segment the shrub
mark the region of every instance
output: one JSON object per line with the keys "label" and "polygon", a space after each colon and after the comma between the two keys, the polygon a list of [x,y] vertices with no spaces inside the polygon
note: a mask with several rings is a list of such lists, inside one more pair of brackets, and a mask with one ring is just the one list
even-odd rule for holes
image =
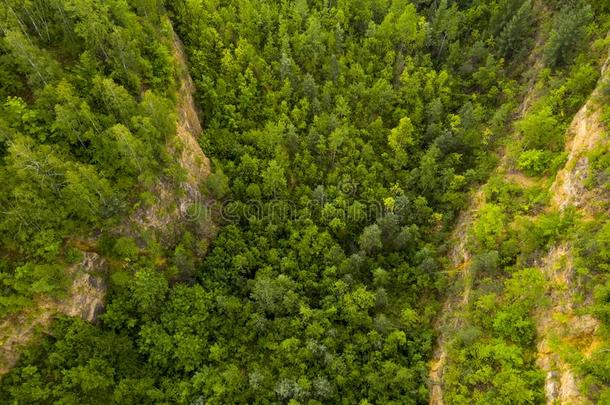
{"label": "shrub", "polygon": [[495,333],[504,338],[521,345],[529,345],[534,340],[535,332],[533,323],[526,314],[524,314],[517,310],[509,308],[507,310],[499,312],[495,317],[493,321],[493,328]]}
{"label": "shrub", "polygon": [[538,176],[545,172],[549,165],[551,158],[551,154],[545,151],[537,149],[533,149],[522,152],[518,159],[517,165],[519,169],[529,176]]}
{"label": "shrub", "polygon": [[564,138],[563,140],[564,129],[558,120],[554,115],[550,106],[546,105],[535,112],[530,113],[515,124],[517,129],[523,134],[523,145],[525,149],[535,149],[557,151],[562,150],[564,146]]}
{"label": "shrub", "polygon": [[221,171],[211,174],[207,179],[206,184],[207,189],[211,196],[217,199],[223,198],[229,190],[228,181],[228,177]]}
{"label": "shrub", "polygon": [[113,250],[117,257],[128,259],[136,258],[139,252],[139,249],[136,243],[132,238],[125,236],[126,237],[121,237],[117,239],[114,245],[114,249]]}
{"label": "shrub", "polygon": [[506,216],[502,207],[495,204],[486,204],[480,211],[479,216],[473,227],[473,234],[478,245],[482,246],[483,248],[492,249],[497,246],[498,242],[504,233],[504,227]]}

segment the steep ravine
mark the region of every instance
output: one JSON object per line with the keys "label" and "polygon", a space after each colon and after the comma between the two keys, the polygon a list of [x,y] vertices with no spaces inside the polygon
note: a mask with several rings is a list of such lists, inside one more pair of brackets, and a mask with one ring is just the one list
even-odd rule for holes
{"label": "steep ravine", "polygon": [[[434,325],[438,337],[430,366],[428,377],[428,383],[430,390],[430,397],[429,404],[434,405],[444,405],[443,392],[443,375],[447,362],[447,352],[451,339],[464,323],[472,288],[472,276],[470,270],[470,261],[471,255],[467,247],[467,237],[471,226],[480,208],[484,205],[485,201],[483,190],[483,185],[477,190],[473,190],[468,205],[468,209],[461,213],[451,236],[450,241],[448,280],[450,287],[445,297],[440,315]],[[539,29],[536,34],[535,45],[527,60],[527,65],[531,66],[530,75],[527,86],[528,90],[524,95],[517,110],[517,117],[523,117],[528,111],[535,96],[534,90],[537,73],[543,68],[542,55],[544,35]],[[524,182],[530,183],[530,179],[526,179],[522,174],[508,169],[509,164],[505,151],[500,151],[500,163],[494,172],[503,176],[506,181],[520,184]],[[548,14],[548,6],[536,1],[535,6],[540,8],[540,13]]]}
{"label": "steep ravine", "polygon": [[[558,338],[581,338],[593,335],[599,323],[589,315],[576,315],[573,307],[575,288],[573,284],[573,272],[571,246],[563,241],[550,248],[540,265],[549,284],[550,306],[539,310],[535,316],[538,339],[537,350],[537,364],[545,373],[545,392],[548,404],[575,404],[587,402],[579,390],[578,378],[566,362],[562,360],[552,344]],[[453,284],[447,295],[440,315],[435,327],[439,335],[429,373],[430,395],[430,404],[443,405],[443,373],[447,363],[447,352],[451,337],[463,323],[472,284],[469,269],[469,253],[465,244],[466,235],[478,210],[484,203],[484,198],[480,189],[471,199],[469,209],[461,214],[451,239],[449,283]],[[595,192],[585,190],[584,181],[589,168],[586,153],[600,141],[602,133],[599,108],[595,101],[601,82],[608,79],[608,60],[605,61],[598,85],[587,101],[574,117],[568,131],[568,141],[565,148],[568,158],[564,166],[557,174],[550,188],[551,200],[549,210],[562,210],[573,205],[582,217],[590,217],[594,209]],[[507,181],[530,187],[533,181],[518,173],[507,170],[507,163],[504,158],[496,171]],[[530,97],[526,96],[520,111],[525,114]]]}
{"label": "steep ravine", "polygon": [[469,226],[472,222],[475,214],[483,202],[484,197],[482,192],[479,190],[472,195],[469,204],[469,209],[461,213],[456,226],[450,238],[452,246],[449,254],[451,270],[448,274],[449,282],[452,286],[452,290],[447,296],[443,304],[441,315],[435,324],[435,328],[439,334],[436,348],[428,377],[431,388],[430,404],[444,404],[442,387],[443,381],[443,369],[446,363],[447,347],[453,331],[459,330],[463,323],[464,319],[463,311],[466,310],[472,282],[468,268],[470,264],[470,254],[466,246],[466,240]]}
{"label": "steep ravine", "polygon": [[[189,73],[184,47],[177,35],[172,31],[173,56],[176,62],[177,72],[179,79],[179,87],[177,97],[177,119],[176,136],[168,140],[167,149],[185,171],[185,179],[177,186],[160,179],[152,188],[152,194],[156,196],[157,202],[151,206],[142,208],[131,217],[132,222],[128,226],[143,229],[151,229],[158,233],[171,237],[173,229],[180,225],[186,220],[194,220],[193,215],[204,215],[200,207],[193,212],[189,212],[189,208],[193,206],[205,206],[205,200],[201,192],[201,185],[210,173],[210,164],[209,160],[202,151],[197,140],[198,136],[202,133],[202,129],[193,95],[195,88]],[[205,222],[201,221],[200,226],[201,237],[210,237],[214,231],[213,226],[209,221]]]}
{"label": "steep ravine", "polygon": [[[589,315],[576,314],[574,310],[574,296],[576,292],[572,259],[572,247],[570,243],[562,242],[551,248],[543,262],[542,269],[549,283],[551,304],[549,308],[541,309],[536,316],[538,340],[537,364],[546,373],[545,384],[545,391],[548,403],[574,404],[587,403],[586,399],[579,390],[580,381],[567,363],[559,356],[552,342],[558,339],[574,339],[583,340],[594,335],[599,322]],[[563,169],[559,171],[551,187],[551,208],[561,210],[571,206],[575,207],[578,213],[584,217],[589,217],[594,209],[594,193],[585,188],[584,183],[588,170],[588,161],[585,153],[599,143],[603,133],[600,117],[599,105],[595,101],[601,83],[607,79],[607,64],[605,62],[597,88],[585,104],[574,117],[568,132],[571,137],[566,147],[568,159]]]}
{"label": "steep ravine", "polygon": [[[185,53],[181,41],[172,31],[172,47],[178,73],[179,85],[177,96],[177,112],[176,135],[167,141],[168,151],[185,171],[185,180],[178,185],[179,190],[175,190],[176,186],[160,181],[152,187],[151,191],[157,198],[157,202],[149,207],[137,210],[116,232],[120,234],[135,234],[142,230],[151,229],[162,235],[185,222],[193,223],[192,213],[187,213],[188,208],[195,204],[201,205],[203,201],[200,187],[210,171],[209,161],[202,152],[197,140],[202,131],[193,97],[194,87],[188,71]],[[38,333],[47,329],[56,315],[79,316],[86,321],[95,322],[99,314],[103,311],[106,286],[101,276],[107,271],[109,261],[96,252],[94,239],[85,241],[76,239],[69,243],[83,253],[83,259],[78,263],[68,266],[65,271],[71,283],[64,297],[58,298],[43,296],[37,298],[33,306],[17,314],[0,321],[0,376],[6,374],[19,358],[19,350],[25,345]],[[215,231],[210,221],[199,221],[200,234],[210,236]]]}

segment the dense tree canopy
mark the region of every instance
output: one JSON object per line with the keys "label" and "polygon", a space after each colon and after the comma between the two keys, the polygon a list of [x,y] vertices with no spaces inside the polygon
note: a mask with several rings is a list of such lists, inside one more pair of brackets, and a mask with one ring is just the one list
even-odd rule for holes
{"label": "dense tree canopy", "polygon": [[[0,7],[3,34],[0,40],[0,75],[4,78],[0,95],[1,156],[0,175],[3,190],[0,194],[0,238],[7,261],[2,267],[4,297],[0,306],[0,315],[19,309],[37,290],[11,280],[25,271],[32,275],[34,284],[50,281],[53,277],[38,275],[44,272],[25,270],[65,262],[64,240],[75,234],[87,235],[93,228],[109,226],[128,213],[141,185],[157,176],[162,165],[165,140],[174,130],[172,93],[174,64],[160,30],[168,31],[169,27],[161,17],[161,5],[151,2],[131,7],[124,1],[32,1],[6,1]],[[55,285],[49,284],[46,289],[53,290]]]}
{"label": "dense tree canopy", "polygon": [[[101,235],[98,250],[111,259],[109,301],[97,327],[69,317],[54,322],[49,336],[27,350],[18,366],[2,379],[0,398],[6,402],[41,403],[428,403],[428,365],[435,339],[432,326],[446,285],[447,237],[470,189],[486,180],[497,163],[496,155],[526,87],[523,64],[535,43],[532,39],[538,11],[531,0],[455,1],[362,0],[350,1],[179,0],[175,1],[28,0],[1,4],[3,32],[0,42],[0,179],[3,186],[0,200],[2,315],[21,309],[34,294],[58,292],[67,283],[60,268],[69,260],[65,239],[94,229],[107,230],[147,199],[146,186],[159,176],[172,176],[164,143],[175,127],[175,65],[171,60],[169,15],[186,47],[204,129],[201,145],[214,167],[202,188],[217,204],[220,229],[202,262],[194,260],[193,249],[207,250],[207,244],[186,231],[165,250],[143,235]],[[493,177],[484,189],[485,203],[466,238],[473,255],[472,268],[478,273],[472,318],[451,348],[457,355],[448,368],[447,403],[537,403],[543,398],[543,376],[534,364],[535,329],[530,315],[545,292],[545,281],[532,265],[538,253],[573,226],[570,214],[549,213],[535,220],[526,216],[543,205],[544,191],[518,188]],[[513,126],[520,139],[517,166],[531,177],[546,174],[550,162],[561,163],[565,123],[596,84],[591,63],[570,64],[588,41],[598,4],[556,2],[545,55],[544,96]],[[602,303],[608,295],[602,286],[597,291]],[[521,239],[523,228],[533,237]],[[579,18],[568,19],[573,7]]]}

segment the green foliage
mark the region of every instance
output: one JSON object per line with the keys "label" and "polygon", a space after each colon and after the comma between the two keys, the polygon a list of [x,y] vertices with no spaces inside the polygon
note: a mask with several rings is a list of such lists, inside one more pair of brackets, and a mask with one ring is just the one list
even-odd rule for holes
{"label": "green foliage", "polygon": [[138,366],[138,355],[128,337],[106,332],[101,332],[91,325],[78,319],[61,319],[54,324],[52,332],[55,339],[44,342],[42,347],[31,349],[22,355],[31,364],[4,378],[0,394],[0,398],[7,402],[9,398],[17,402],[34,403],[61,401],[72,403],[110,403],[120,399],[132,399],[128,403],[148,402],[161,399],[159,390],[153,387],[154,379],[145,378],[146,371]]}
{"label": "green foliage", "polygon": [[555,152],[563,149],[564,141],[564,128],[554,115],[550,106],[543,106],[537,111],[529,113],[522,119],[515,124],[516,128],[520,131],[523,136],[523,145],[525,149],[547,149]]}
{"label": "green foliage", "polygon": [[521,153],[518,160],[517,164],[518,168],[528,175],[531,176],[538,176],[545,172],[549,167],[549,163],[553,156],[548,152],[543,150],[533,149],[531,150],[527,150]]}
{"label": "green foliage", "polygon": [[534,341],[535,331],[535,327],[533,322],[527,314],[520,313],[508,307],[505,311],[498,312],[493,321],[493,332],[504,339],[511,340],[520,345],[525,345],[530,344]]}
{"label": "green foliage", "polygon": [[554,67],[567,65],[572,59],[584,42],[586,34],[586,26],[592,22],[593,18],[593,13],[590,5],[583,1],[575,1],[568,4],[563,7],[553,22],[553,28],[550,34],[545,51],[545,57],[548,64]]}
{"label": "green foliage", "polygon": [[283,193],[286,187],[286,181],[284,168],[275,160],[271,160],[268,166],[262,173],[262,189],[265,194],[269,196],[276,196]]}
{"label": "green foliage", "polygon": [[206,180],[206,188],[214,198],[220,199],[224,197],[228,191],[228,179],[221,170],[217,170],[209,176]]}
{"label": "green foliage", "polygon": [[580,236],[577,247],[578,257],[578,266],[580,271],[595,274],[602,274],[610,272],[610,266],[607,264],[610,259],[610,221],[605,221],[598,224],[590,224],[583,226],[577,230],[577,234]]}
{"label": "green foliage", "polygon": [[413,134],[414,128],[409,118],[404,116],[399,122],[399,126],[391,130],[388,139],[388,143],[391,149],[395,152],[397,160],[400,162],[406,162],[407,158],[407,148],[411,147],[414,143]]}
{"label": "green foliage", "polygon": [[18,266],[12,271],[4,266],[0,269],[0,281],[3,294],[0,298],[0,314],[5,315],[15,312],[30,304],[30,300],[36,296],[49,295],[56,297],[62,297],[69,282],[68,278],[62,267],[58,265],[26,263]]}
{"label": "green foliage", "polygon": [[[64,266],[64,242],[74,235],[90,234],[96,228],[111,226],[132,206],[149,178],[158,176],[167,138],[175,129],[174,103],[171,99],[174,79],[173,61],[160,28],[162,5],[145,2],[132,6],[121,0],[102,2],[95,0],[78,1],[34,0],[24,2],[10,0],[0,5],[0,13],[4,16],[0,41],[0,75],[14,83],[2,85],[0,107],[0,208],[0,242],[9,254],[18,257],[3,274],[3,281],[14,284],[9,294],[30,297],[32,293],[51,293],[61,286],[58,267]],[[138,250],[118,240],[116,253],[119,257],[133,259]],[[20,277],[26,277],[33,287],[32,291],[17,286]],[[7,297],[7,301],[22,302],[18,297]],[[138,12],[145,12],[148,18],[139,18]]]}
{"label": "green foliage", "polygon": [[485,185],[483,190],[485,194],[486,201],[492,203],[502,206],[505,212],[510,215],[523,214],[530,214],[540,212],[548,202],[549,196],[549,191],[545,187],[536,185],[524,188],[520,185],[507,179],[497,175],[490,178]]}
{"label": "green foliage", "polygon": [[[502,294],[474,292],[477,296],[473,310],[472,319],[476,324],[459,332],[451,349],[449,365],[445,375],[446,389],[445,399],[449,403],[479,402],[484,403],[495,403],[499,399],[501,403],[534,403],[540,401],[544,396],[541,384],[544,374],[536,368],[532,358],[535,348],[535,328],[531,314],[534,309],[539,307],[546,291],[546,281],[538,268],[523,268],[505,280]],[[484,277],[488,275],[479,273],[477,277]]]}
{"label": "green foliage", "polygon": [[[523,364],[524,353],[519,347],[513,344],[504,342],[500,339],[494,339],[488,342],[481,342],[461,350],[460,362],[464,362],[465,369],[467,373],[457,374],[459,369],[449,370],[446,377],[449,385],[445,399],[448,403],[497,403],[508,404],[515,403],[519,404],[536,403],[544,400],[544,394],[540,388],[544,378],[544,373]],[[451,386],[459,381],[461,386],[456,390]]]}
{"label": "green foliage", "polygon": [[367,252],[373,252],[374,250],[382,248],[381,234],[381,230],[377,224],[375,224],[365,228],[362,234],[359,239],[359,244],[362,249]]}
{"label": "green foliage", "polygon": [[554,93],[551,97],[557,99],[557,103],[561,106],[561,113],[566,114],[571,114],[577,111],[590,95],[596,84],[599,77],[599,70],[589,63],[578,63],[573,66],[564,84],[552,92]]}
{"label": "green foliage", "polygon": [[484,248],[490,249],[496,246],[501,238],[505,230],[505,224],[506,218],[502,207],[494,204],[487,204],[480,209],[478,218],[472,229],[473,235],[477,244]]}
{"label": "green foliage", "polygon": [[113,252],[117,257],[125,259],[134,259],[137,255],[139,253],[139,249],[134,239],[126,236],[117,239],[114,244]]}
{"label": "green foliage", "polygon": [[610,179],[610,143],[606,142],[603,142],[588,152],[589,166],[589,172],[584,184],[589,188],[600,187],[606,190],[606,191],[610,189],[610,182],[607,181]]}
{"label": "green foliage", "polygon": [[573,364],[582,376],[584,393],[594,402],[602,403],[607,399],[610,392],[610,378],[608,336],[610,321],[610,283],[608,279],[610,256],[610,220],[600,223],[593,221],[582,225],[577,231],[578,237],[575,252],[575,263],[580,282],[584,284],[585,292],[593,297],[592,302],[584,304],[582,310],[598,319],[601,324],[596,333],[595,339],[601,343],[587,356],[581,355],[574,358]]}
{"label": "green foliage", "polygon": [[542,304],[540,301],[546,291],[546,281],[541,270],[537,268],[524,268],[513,273],[510,279],[505,281],[505,298],[507,301],[523,311],[530,311],[536,308]]}
{"label": "green foliage", "polygon": [[[518,55],[526,48],[531,41],[531,36],[533,25],[533,16],[532,3],[530,0],[526,0],[521,5],[517,11],[506,24],[500,33],[498,39],[498,46],[501,53],[507,57]],[[516,3],[514,2],[505,2],[508,3]]]}
{"label": "green foliage", "polygon": [[[12,311],[37,295],[61,292],[63,268],[47,264],[61,261],[65,240],[74,234],[114,226],[131,208],[155,203],[146,186],[159,179],[183,182],[185,171],[165,154],[164,147],[175,126],[173,95],[175,70],[163,6],[168,7],[185,44],[205,127],[202,147],[214,161],[215,172],[203,183],[209,197],[219,200],[219,231],[202,263],[194,257],[209,245],[185,231],[158,243],[145,232],[138,235],[102,235],[97,248],[110,259],[109,301],[97,327],[75,320],[60,319],[1,381],[0,401],[10,403],[427,403],[427,375],[434,337],[432,323],[438,309],[447,232],[466,199],[466,189],[485,179],[496,162],[493,156],[518,102],[520,78],[514,69],[529,51],[535,18],[531,1],[505,0],[468,2],[350,1],[346,2],[236,0],[223,1],[95,0],[9,1],[0,6],[7,19],[0,46],[0,79],[15,80],[12,84],[0,83],[0,180],[1,236],[8,257],[21,254],[18,264],[1,256],[2,311]],[[566,236],[574,218],[551,213],[533,221],[522,214],[539,209],[546,197],[544,189],[527,190],[495,179],[485,189],[486,202],[472,227],[473,310],[450,351],[445,390],[447,403],[541,403],[544,377],[535,367],[532,311],[546,292],[545,280],[531,262],[547,245]],[[566,118],[583,100],[592,85],[591,66],[579,62],[565,81],[548,73],[548,95],[516,125],[524,140],[523,170],[539,171],[540,155],[561,151]],[[575,29],[561,16],[554,25],[549,55],[558,64],[578,50],[563,33],[580,33],[585,16]],[[600,287],[598,294],[602,314],[607,291]]]}

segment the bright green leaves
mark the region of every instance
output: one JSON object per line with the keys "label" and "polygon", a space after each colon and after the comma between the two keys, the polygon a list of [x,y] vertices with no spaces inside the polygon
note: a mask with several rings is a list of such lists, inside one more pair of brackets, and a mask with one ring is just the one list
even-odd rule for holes
{"label": "bright green leaves", "polygon": [[516,123],[516,127],[523,135],[523,144],[526,149],[549,149],[553,151],[557,151],[563,149],[564,139],[564,128],[553,113],[550,106],[543,106],[540,110],[529,114],[524,118]]}
{"label": "bright green leaves", "polygon": [[115,370],[109,365],[107,361],[97,358],[93,358],[88,361],[86,365],[78,366],[66,371],[63,377],[67,389],[77,389],[81,391],[87,396],[102,391],[106,390],[114,385],[114,374]]}
{"label": "bright green leaves", "polygon": [[149,153],[148,149],[149,145],[145,145],[142,141],[134,136],[128,128],[121,124],[116,124],[107,130],[95,144],[96,150],[100,160],[109,168],[113,168],[115,172],[136,176],[144,170],[149,168],[153,163],[149,158]]}
{"label": "bright green leaves", "polygon": [[407,164],[408,158],[407,149],[415,144],[413,133],[414,133],[414,127],[411,121],[408,117],[403,117],[399,122],[398,126],[390,131],[388,138],[388,144],[395,154],[397,161],[403,164]]}
{"label": "bright green leaves", "polygon": [[274,197],[280,195],[285,191],[287,184],[285,172],[283,167],[275,160],[271,160],[267,168],[263,171],[262,175],[263,183],[263,192],[268,196],[272,196]]}
{"label": "bright green leaves", "polygon": [[547,289],[547,283],[541,270],[537,268],[525,268],[512,274],[511,278],[507,279],[504,283],[504,292],[502,309],[494,316],[492,327],[493,331],[499,336],[505,339],[510,340],[521,346],[526,347],[534,343],[535,333],[535,328],[531,314],[534,309],[538,308],[544,304],[544,295]]}
{"label": "bright green leaves", "polygon": [[[28,80],[27,101],[13,95],[2,101],[0,112],[4,164],[0,169],[3,187],[0,203],[5,214],[0,220],[3,240],[26,241],[23,253],[34,254],[49,259],[67,236],[107,221],[120,212],[125,203],[125,197],[133,192],[139,194],[139,182],[156,174],[167,137],[175,130],[174,106],[172,101],[150,90],[143,91],[156,76],[146,73],[147,57],[153,59],[158,69],[164,72],[166,86],[174,66],[165,46],[146,20],[137,18],[126,2],[116,1],[105,3],[93,0],[71,0],[66,2],[34,0],[30,2],[8,2],[1,7],[8,16],[0,48],[4,56],[12,58],[18,72]],[[149,46],[165,48],[151,56],[146,53]],[[159,5],[141,5],[140,9],[152,13]],[[159,93],[168,94],[171,89],[165,88]]]}
{"label": "bright green leaves", "polygon": [[56,265],[37,264],[33,262],[28,262],[14,269],[2,268],[0,272],[0,286],[5,293],[0,297],[0,316],[5,316],[22,309],[31,304],[32,300],[39,296],[49,295],[59,298],[63,297],[69,282],[68,276],[62,266]]}
{"label": "bright green leaves", "polygon": [[168,284],[166,278],[159,272],[152,269],[146,268],[136,272],[132,291],[135,301],[138,306],[138,310],[145,314],[155,312],[161,310],[158,305],[159,302],[163,301],[168,290]]}
{"label": "bright green leaves", "polygon": [[[167,303],[167,308],[162,311],[163,315],[157,322],[150,323],[141,329],[137,347],[141,353],[147,355],[151,362],[159,367],[170,369],[175,372],[181,370],[188,372],[197,369],[210,353],[218,352],[219,348],[213,349],[207,344],[206,339],[205,321],[208,316],[208,298],[200,286],[190,287],[180,285],[173,289]],[[159,281],[154,288],[156,292],[154,296],[148,295],[153,300],[159,300],[162,294],[167,290],[167,286],[162,284],[160,280],[163,276],[153,277]],[[137,285],[142,282],[137,280],[134,292],[141,288]],[[150,309],[155,308],[152,300]],[[156,311],[160,310],[157,306]]]}
{"label": "bright green leaves", "polygon": [[402,52],[412,52],[422,47],[425,39],[425,19],[417,14],[415,6],[403,0],[394,0],[389,13],[385,15],[384,19],[376,30],[376,36],[386,44],[387,48]]}
{"label": "bright green leaves", "polygon": [[69,143],[76,146],[76,148],[83,148],[93,138],[95,133],[99,131],[101,125],[96,116],[91,110],[86,100],[82,99],[76,95],[73,87],[68,81],[62,81],[56,86],[55,91],[58,102],[55,106],[55,121],[51,126],[56,138],[63,138],[67,139]]}
{"label": "bright green leaves", "polygon": [[[351,324],[354,328],[370,326],[371,319],[368,312],[375,305],[374,294],[363,287],[359,287],[353,291],[347,292],[343,295],[340,303],[341,313],[342,317]],[[337,282],[337,288],[340,290],[346,287]]]}
{"label": "bright green leaves", "polygon": [[457,369],[449,370],[446,380],[461,382],[461,390],[455,390],[445,391],[445,400],[451,403],[467,403],[471,401],[475,403],[491,403],[509,404],[516,403],[520,404],[535,403],[543,400],[543,393],[538,388],[542,383],[544,377],[543,373],[533,369],[522,369],[524,353],[521,348],[513,344],[507,343],[499,339],[494,339],[488,342],[481,342],[462,350],[460,360],[465,368],[466,372]]}
{"label": "bright green leaves", "polygon": [[18,375],[12,376],[12,381],[15,385],[8,390],[13,398],[15,398],[26,403],[32,403],[46,400],[51,396],[52,387],[46,385],[43,380],[43,377],[40,370],[35,366],[27,366],[22,369]]}
{"label": "bright green leaves", "polygon": [[548,169],[550,161],[552,158],[552,154],[547,151],[536,149],[530,149],[532,150],[527,150],[521,153],[518,159],[517,167],[529,176],[539,176]]}
{"label": "bright green leaves", "polygon": [[256,304],[258,310],[264,313],[268,313],[280,315],[292,309],[296,296],[294,283],[290,278],[283,274],[274,279],[268,278],[261,270],[258,274],[252,287],[251,297]]}
{"label": "bright green leaves", "polygon": [[[4,234],[22,242],[29,240],[43,229],[47,232],[51,231],[58,226],[68,213],[57,208],[65,206],[58,198],[64,185],[67,166],[61,157],[48,145],[37,146],[30,138],[18,137],[13,140],[8,149],[4,167],[0,169],[0,175],[6,176],[3,184],[5,192],[0,195],[0,201],[5,210],[0,222],[0,228]],[[33,246],[23,246],[31,249]]]}
{"label": "bright green leaves", "polygon": [[38,294],[45,294],[53,292],[57,295],[66,292],[62,290],[66,287],[68,280],[64,270],[61,266],[53,265],[37,265],[32,263],[28,263],[23,266],[19,267],[15,271],[15,276],[13,280],[7,280],[8,284],[17,291],[26,295],[32,296]]}
{"label": "bright green leaves", "polygon": [[505,231],[506,216],[502,207],[494,204],[487,204],[479,210],[478,218],[472,229],[476,242],[484,248],[493,249],[497,247]]}
{"label": "bright green leaves", "polygon": [[[53,323],[51,332],[55,339],[45,342],[44,351],[35,349],[26,349],[24,356],[40,366],[27,366],[5,378],[0,394],[1,399],[10,397],[17,401],[27,403],[61,401],[68,403],[111,403],[115,400],[119,402],[121,398],[130,398],[134,403],[151,402],[153,397],[159,398],[159,391],[151,386],[154,379],[146,376],[146,371],[138,365],[138,354],[127,336],[101,330],[78,318],[60,318]],[[115,395],[113,388],[118,386]],[[128,391],[124,385],[130,386]]]}
{"label": "bright green leaves", "polygon": [[135,115],[136,107],[136,102],[127,90],[122,86],[115,83],[112,79],[97,76],[93,78],[93,86],[92,93],[97,104],[103,112],[114,117],[119,123],[128,124],[131,117]]}
{"label": "bright green leaves", "polygon": [[[8,97],[2,107],[2,112],[8,125],[13,130],[30,136],[40,141],[45,141],[49,134],[45,132],[41,125],[42,118],[40,113],[37,111],[28,107],[24,100],[18,97]],[[14,136],[14,132],[4,134],[8,137]]]}
{"label": "bright green leaves", "polygon": [[105,218],[114,214],[116,196],[109,181],[100,177],[93,167],[83,165],[67,171],[66,176],[67,185],[64,190],[66,199],[72,212],[73,212],[80,218],[94,218],[98,217]]}

